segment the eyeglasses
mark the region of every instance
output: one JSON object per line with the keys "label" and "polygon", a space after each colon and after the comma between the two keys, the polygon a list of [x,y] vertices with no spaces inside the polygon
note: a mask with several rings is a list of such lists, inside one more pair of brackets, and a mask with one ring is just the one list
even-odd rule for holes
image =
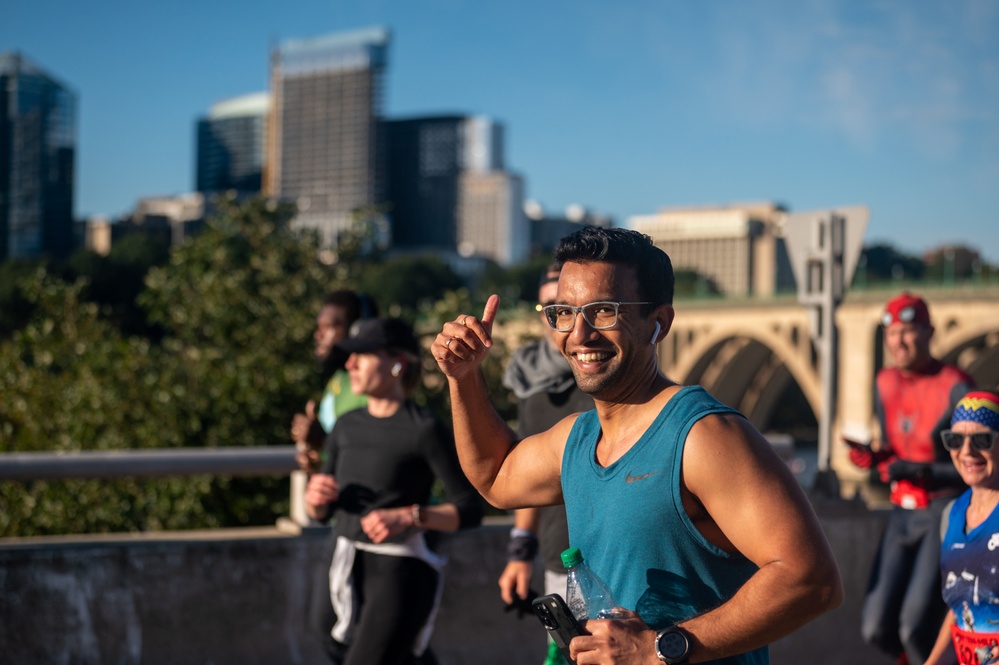
{"label": "eyeglasses", "polygon": [[582,313],[584,319],[589,326],[597,331],[612,328],[617,324],[619,307],[623,305],[643,305],[652,303],[646,301],[638,302],[627,302],[598,301],[578,306],[556,304],[544,306],[542,310],[550,327],[559,332],[570,332],[574,328],[577,314]]}
{"label": "eyeglasses", "polygon": [[966,438],[970,440],[972,449],[979,451],[989,451],[993,449],[999,436],[999,432],[995,431],[980,432],[971,434],[964,434],[950,430],[945,430],[940,433],[941,440],[944,448],[950,451],[957,451],[961,449]]}

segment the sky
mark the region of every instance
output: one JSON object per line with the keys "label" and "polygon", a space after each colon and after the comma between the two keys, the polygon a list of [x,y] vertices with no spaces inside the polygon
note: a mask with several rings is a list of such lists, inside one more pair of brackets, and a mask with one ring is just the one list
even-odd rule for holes
{"label": "sky", "polygon": [[391,118],[450,113],[488,115],[505,125],[507,168],[525,177],[527,196],[554,213],[576,203],[627,226],[629,218],[667,207],[721,205],[749,201],[775,201],[796,212],[865,204],[871,212],[864,244],[884,242],[915,255],[946,243],[976,247],[990,263],[999,263],[999,0],[773,0],[501,0],[174,0],[156,3],[127,0],[0,0],[0,50],[18,50],[78,94],[76,216],[120,215],[131,210],[139,197],[185,193],[194,189],[195,123],[217,101],[268,89],[268,51],[280,41],[381,25],[392,33],[385,87],[385,116]]}

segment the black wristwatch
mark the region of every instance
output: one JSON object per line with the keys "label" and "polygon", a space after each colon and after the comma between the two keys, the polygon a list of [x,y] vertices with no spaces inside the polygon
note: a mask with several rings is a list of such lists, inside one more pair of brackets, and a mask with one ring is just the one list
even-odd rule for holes
{"label": "black wristwatch", "polygon": [[657,632],[655,644],[656,654],[661,661],[670,665],[681,665],[687,663],[690,653],[690,641],[686,632],[677,626],[669,626]]}

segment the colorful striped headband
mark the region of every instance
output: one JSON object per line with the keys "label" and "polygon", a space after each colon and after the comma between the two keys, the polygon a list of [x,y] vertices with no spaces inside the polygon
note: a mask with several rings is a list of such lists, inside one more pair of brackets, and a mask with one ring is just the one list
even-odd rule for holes
{"label": "colorful striped headband", "polygon": [[981,424],[995,431],[999,431],[999,396],[993,393],[984,391],[968,392],[959,402],[956,407],[951,420],[951,426],[958,422],[969,421]]}

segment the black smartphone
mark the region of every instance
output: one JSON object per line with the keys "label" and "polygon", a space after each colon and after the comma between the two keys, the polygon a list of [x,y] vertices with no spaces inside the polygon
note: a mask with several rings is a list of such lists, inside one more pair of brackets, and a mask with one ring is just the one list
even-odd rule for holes
{"label": "black smartphone", "polygon": [[546,629],[567,662],[573,665],[576,663],[570,657],[569,643],[573,637],[584,634],[578,623],[562,597],[558,594],[551,594],[537,597],[532,603],[532,609]]}

